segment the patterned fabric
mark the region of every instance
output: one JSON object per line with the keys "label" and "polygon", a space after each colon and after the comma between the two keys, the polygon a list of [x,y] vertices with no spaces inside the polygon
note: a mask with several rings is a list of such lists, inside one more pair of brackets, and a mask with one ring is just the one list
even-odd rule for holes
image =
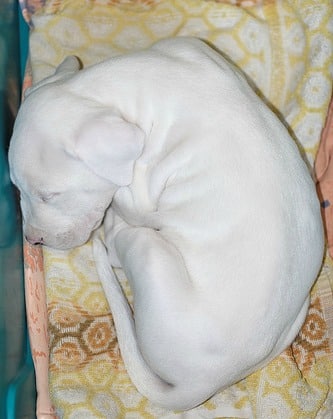
{"label": "patterned fabric", "polygon": [[327,117],[326,124],[323,134],[324,134],[323,141],[321,141],[316,160],[315,170],[317,181],[317,188],[321,203],[322,214],[326,231],[327,241],[327,245],[330,256],[333,257],[333,161],[332,157],[333,153],[333,102],[332,100]]}
{"label": "patterned fabric", "polygon": [[32,356],[36,375],[36,386],[38,395],[37,400],[37,406],[36,410],[38,419],[51,418],[56,419],[54,408],[50,399],[48,377],[49,357],[48,315],[47,310],[46,295],[43,265],[43,256],[40,248],[32,246],[25,242],[24,245],[24,260],[26,309],[28,330],[30,340]]}
{"label": "patterned fabric", "polygon": [[[148,46],[156,40],[168,36],[194,35],[208,40],[231,57],[255,83],[260,91],[275,107],[291,128],[311,167],[314,161],[332,92],[333,14],[331,0],[308,1],[304,0],[231,1],[177,0],[35,0],[23,4],[25,16],[31,20],[30,55],[34,82],[50,74],[66,55],[77,54],[86,66],[101,61],[106,57]],[[333,263],[327,255],[320,276],[312,291],[309,314],[299,335],[290,347],[266,367],[235,385],[218,394],[201,406],[184,413],[170,412],[155,407],[139,394],[129,380],[120,357],[111,315],[96,272],[90,243],[68,252],[44,249],[44,261],[49,329],[50,360],[49,371],[51,397],[60,418],[212,418],[223,417],[272,419],[331,418],[333,409],[333,312],[332,307]],[[130,299],[127,281],[118,270],[123,285]]]}

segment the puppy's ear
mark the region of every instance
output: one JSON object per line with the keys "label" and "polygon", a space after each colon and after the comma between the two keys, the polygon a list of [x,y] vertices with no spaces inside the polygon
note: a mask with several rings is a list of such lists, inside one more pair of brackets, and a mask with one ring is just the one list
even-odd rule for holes
{"label": "puppy's ear", "polygon": [[87,121],[81,129],[75,143],[74,150],[75,155],[88,167],[97,175],[117,185],[122,186],[130,184],[132,180],[134,163],[137,158],[141,155],[144,144],[144,132],[136,125],[128,122],[117,116],[103,115]]}
{"label": "puppy's ear", "polygon": [[32,92],[45,85],[64,79],[64,78],[74,74],[79,71],[82,67],[81,61],[77,57],[73,56],[68,56],[57,68],[54,74],[44,79],[30,87],[25,90],[24,96],[25,98],[31,94]]}
{"label": "puppy's ear", "polygon": [[79,71],[82,67],[82,64],[78,57],[74,56],[67,56],[63,61],[57,68],[55,72],[55,75],[65,75],[69,73],[75,73]]}

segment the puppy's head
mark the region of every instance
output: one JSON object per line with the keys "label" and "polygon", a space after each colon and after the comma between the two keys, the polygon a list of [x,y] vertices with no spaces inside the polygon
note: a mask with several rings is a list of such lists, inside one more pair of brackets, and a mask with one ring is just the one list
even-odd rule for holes
{"label": "puppy's head", "polygon": [[113,110],[101,106],[72,92],[70,88],[71,79],[79,68],[73,60],[72,67],[68,61],[63,69],[59,68],[54,75],[30,90],[18,113],[9,150],[9,160],[11,179],[20,191],[24,234],[30,243],[41,243],[54,248],[63,249],[71,248],[83,244],[89,239],[91,232],[99,226],[117,188],[131,183],[134,163],[142,152],[144,136],[140,128],[126,121]]}

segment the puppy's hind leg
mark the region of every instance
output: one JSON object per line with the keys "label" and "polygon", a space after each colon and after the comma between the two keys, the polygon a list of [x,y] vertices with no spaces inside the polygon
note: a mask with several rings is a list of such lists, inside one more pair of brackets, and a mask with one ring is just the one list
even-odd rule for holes
{"label": "puppy's hind leg", "polygon": [[[168,359],[168,352],[172,354],[173,348],[169,346],[159,354],[160,345],[159,338],[164,339],[166,333],[171,340],[173,328],[166,330],[164,320],[169,318],[169,314],[174,308],[181,307],[180,301],[187,293],[191,294],[191,285],[181,256],[175,248],[161,237],[158,232],[145,228],[128,227],[117,233],[115,246],[120,261],[133,289],[134,301],[135,321],[133,318],[126,299],[107,259],[105,248],[99,240],[94,241],[94,251],[96,264],[114,319],[120,350],[127,370],[133,382],[141,393],[153,402],[168,409],[189,409],[204,401],[209,395],[206,388],[189,391],[191,386],[180,379],[183,372],[179,372],[180,378],[172,374],[179,369],[174,365],[170,366],[172,359]],[[185,360],[191,358],[182,354],[181,358]],[[168,322],[174,326],[174,319]],[[168,377],[168,370],[172,375]],[[161,335],[157,336],[160,329]],[[176,380],[168,379],[174,377]]]}
{"label": "puppy's hind leg", "polygon": [[115,247],[122,266],[129,280],[134,296],[135,304],[139,305],[144,302],[151,302],[152,298],[158,300],[159,312],[162,308],[163,302],[171,300],[176,304],[181,301],[184,302],[184,298],[188,299],[191,295],[192,285],[182,256],[176,247],[168,241],[157,231],[150,228],[140,227],[128,227],[122,229],[117,235],[115,239]]}

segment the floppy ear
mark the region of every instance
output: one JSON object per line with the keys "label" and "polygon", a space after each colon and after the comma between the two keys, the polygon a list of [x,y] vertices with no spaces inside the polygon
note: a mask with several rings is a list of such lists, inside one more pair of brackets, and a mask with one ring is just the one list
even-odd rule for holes
{"label": "floppy ear", "polygon": [[54,74],[44,79],[30,87],[25,90],[24,96],[25,98],[40,87],[41,87],[50,83],[58,81],[62,79],[79,71],[82,67],[80,60],[74,56],[67,56],[63,61],[56,69]]}
{"label": "floppy ear", "polygon": [[55,75],[61,75],[63,76],[69,73],[75,73],[79,71],[82,67],[82,64],[78,57],[74,56],[67,56],[63,61],[57,68],[55,72]]}
{"label": "floppy ear", "polygon": [[82,127],[76,140],[74,148],[76,156],[97,175],[119,186],[124,186],[130,184],[132,180],[134,163],[137,158],[141,155],[144,144],[144,132],[136,125],[128,122],[120,117],[108,114],[99,116],[89,120]]}

